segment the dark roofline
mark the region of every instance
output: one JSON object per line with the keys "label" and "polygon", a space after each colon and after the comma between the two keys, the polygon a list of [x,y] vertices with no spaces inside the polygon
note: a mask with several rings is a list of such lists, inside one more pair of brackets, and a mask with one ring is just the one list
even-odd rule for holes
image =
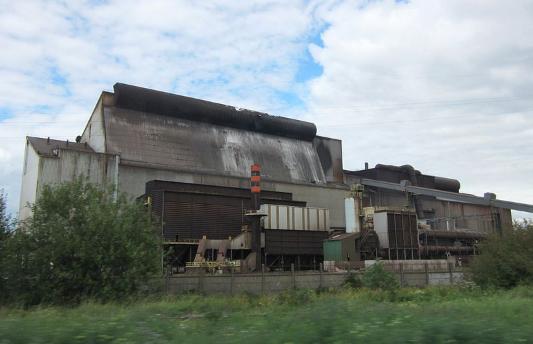
{"label": "dark roofline", "polygon": [[308,141],[312,141],[318,131],[313,123],[268,114],[207,101],[120,83],[116,83],[114,87],[115,106],[146,113],[152,113],[194,121],[209,123],[217,125],[281,136]]}
{"label": "dark roofline", "polygon": [[27,142],[29,142],[37,153],[42,156],[56,157],[56,155],[54,152],[56,149],[77,151],[90,153],[94,153],[94,151],[88,144],[84,143],[79,143],[68,141],[57,140],[48,138],[33,137],[27,136]]}

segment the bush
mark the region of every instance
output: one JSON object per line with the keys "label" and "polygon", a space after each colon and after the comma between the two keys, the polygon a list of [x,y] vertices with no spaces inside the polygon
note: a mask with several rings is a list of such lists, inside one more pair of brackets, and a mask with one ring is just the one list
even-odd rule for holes
{"label": "bush", "polygon": [[112,190],[103,190],[82,180],[78,180],[74,182],[53,186],[44,187],[36,203],[32,206],[33,216],[6,241],[3,254],[4,268],[1,276],[5,282],[4,292],[10,302],[18,302],[26,306],[42,303],[57,304],[74,304],[86,299],[93,299],[101,301],[120,300],[138,293],[159,270],[160,258],[159,240],[152,224],[149,212],[138,202],[129,202],[124,195],[115,198]]}
{"label": "bush", "polygon": [[353,273],[350,273],[346,278],[343,285],[346,287],[356,289],[360,288],[364,285],[363,284],[360,278],[357,274]]}
{"label": "bush", "polygon": [[485,287],[511,288],[523,284],[533,284],[533,221],[524,220],[523,222],[515,222],[513,231],[502,236],[495,235],[487,239],[480,246],[480,255],[475,257],[471,266],[471,272],[473,281],[480,286]]}
{"label": "bush", "polygon": [[315,296],[316,293],[312,290],[308,289],[290,289],[284,291],[277,295],[276,299],[279,304],[285,304],[293,306],[302,305],[311,302]]}
{"label": "bush", "polygon": [[6,202],[6,198],[2,190],[0,190],[0,303],[3,302],[6,296],[5,289],[6,288],[5,283],[3,276],[4,267],[5,263],[3,258],[4,256],[3,252],[5,252],[5,244],[10,235],[11,235],[13,224],[10,217],[7,213]]}
{"label": "bush", "polygon": [[395,290],[399,288],[399,283],[393,273],[386,271],[382,263],[378,262],[366,269],[363,275],[362,280],[362,285],[367,288],[373,289],[390,290]]}

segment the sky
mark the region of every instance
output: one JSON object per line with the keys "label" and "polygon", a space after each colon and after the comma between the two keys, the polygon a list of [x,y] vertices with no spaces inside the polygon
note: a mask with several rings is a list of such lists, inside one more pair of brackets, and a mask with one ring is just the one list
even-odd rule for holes
{"label": "sky", "polygon": [[409,164],[427,174],[455,178],[461,181],[461,191],[479,195],[492,191],[501,199],[533,204],[533,0],[472,0],[352,1],[288,1],[284,0],[214,1],[117,0],[65,1],[30,0],[22,1],[0,0],[0,179],[0,187],[7,196],[9,210],[14,214],[18,211],[25,136],[34,136],[73,140],[80,134],[102,90],[112,91],[113,83],[122,82],[313,122],[318,126],[318,134],[343,139],[344,169],[364,169],[364,163]]}

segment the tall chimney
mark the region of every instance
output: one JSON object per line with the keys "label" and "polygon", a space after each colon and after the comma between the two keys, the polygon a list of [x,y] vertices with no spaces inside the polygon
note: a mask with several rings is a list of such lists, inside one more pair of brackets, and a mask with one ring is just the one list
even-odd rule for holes
{"label": "tall chimney", "polygon": [[260,164],[252,164],[251,167],[251,177],[250,181],[251,189],[251,213],[250,215],[252,231],[252,250],[255,254],[256,268],[256,272],[261,271],[262,267],[261,236],[261,230],[260,221],[261,215],[256,211],[260,209],[260,194],[261,190],[260,185]]}

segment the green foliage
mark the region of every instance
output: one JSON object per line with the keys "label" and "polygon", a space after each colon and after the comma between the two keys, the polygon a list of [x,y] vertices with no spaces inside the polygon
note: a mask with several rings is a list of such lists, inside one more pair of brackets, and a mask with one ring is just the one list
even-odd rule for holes
{"label": "green foliage", "polygon": [[374,289],[378,289],[391,291],[400,288],[399,283],[393,273],[386,271],[382,263],[378,262],[366,269],[363,275],[362,280],[362,285],[367,288]]}
{"label": "green foliage", "polygon": [[350,273],[346,278],[343,285],[346,287],[356,289],[361,288],[363,285],[361,278],[355,273]]}
{"label": "green foliage", "polygon": [[284,304],[293,306],[302,305],[308,303],[312,301],[315,295],[315,291],[310,289],[290,289],[284,291],[277,295],[276,299],[279,304]]}
{"label": "green foliage", "polygon": [[474,282],[483,287],[511,288],[521,284],[533,284],[533,221],[524,220],[523,222],[515,222],[513,231],[502,236],[494,235],[483,242],[480,247],[481,254],[475,258],[471,266],[472,277]]}
{"label": "green foliage", "polygon": [[6,198],[3,190],[0,190],[0,303],[4,302],[6,297],[5,288],[6,290],[6,283],[2,273],[5,263],[4,258],[5,246],[6,242],[11,234],[12,230],[13,223],[10,217],[7,213]]}
{"label": "green foliage", "polygon": [[7,212],[6,201],[6,197],[3,191],[4,190],[0,190],[0,244],[7,239],[8,236],[12,230],[13,223],[10,217]]}
{"label": "green foliage", "polygon": [[32,206],[33,216],[6,241],[5,251],[2,255],[4,260],[3,278],[6,283],[4,292],[9,301],[29,305],[44,303],[57,304],[68,304],[77,303],[85,299],[93,299],[103,301],[124,299],[140,292],[152,276],[159,271],[160,254],[158,237],[154,229],[147,209],[137,202],[129,202],[125,196],[120,196],[115,200],[112,190],[103,190],[82,180],[51,187],[44,187],[36,203]]}
{"label": "green foliage", "polygon": [[[533,300],[530,293],[523,294],[525,288],[519,288],[520,292],[496,290],[491,293],[478,289],[464,293],[462,288],[440,287],[419,289],[404,288],[397,292],[405,299],[388,302],[377,302],[381,293],[385,298],[392,294],[386,291],[362,289],[346,289],[334,294],[314,295],[312,301],[296,305],[279,304],[276,296],[255,297],[252,302],[248,296],[233,297],[189,295],[173,298],[169,297],[125,304],[103,304],[86,303],[74,308],[43,307],[29,311],[14,309],[0,309],[0,330],[2,343],[200,343],[208,342],[227,343],[472,343],[528,343],[533,337],[533,328],[530,321],[533,316]],[[375,299],[368,296],[375,295]]]}

